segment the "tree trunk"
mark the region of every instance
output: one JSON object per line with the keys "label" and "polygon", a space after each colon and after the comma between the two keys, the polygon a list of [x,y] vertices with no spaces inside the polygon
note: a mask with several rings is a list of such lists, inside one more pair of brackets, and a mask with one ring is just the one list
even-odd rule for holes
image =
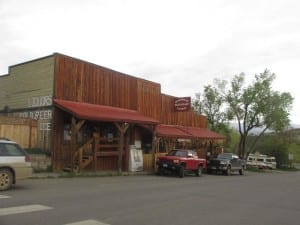
{"label": "tree trunk", "polygon": [[240,138],[239,142],[238,151],[237,153],[240,158],[244,158],[245,149],[246,145],[246,137],[248,137],[244,134],[240,134]]}

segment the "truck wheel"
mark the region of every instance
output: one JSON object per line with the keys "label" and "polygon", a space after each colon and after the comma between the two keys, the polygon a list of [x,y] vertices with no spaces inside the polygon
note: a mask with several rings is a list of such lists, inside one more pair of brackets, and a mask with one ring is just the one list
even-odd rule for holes
{"label": "truck wheel", "polygon": [[202,177],[203,171],[203,167],[202,166],[198,166],[198,168],[196,172],[196,176],[200,177],[201,175]]}
{"label": "truck wheel", "polygon": [[0,191],[4,191],[10,189],[12,185],[13,181],[13,176],[12,172],[6,169],[1,169],[0,172]]}
{"label": "truck wheel", "polygon": [[185,170],[184,166],[180,166],[179,169],[178,174],[180,178],[183,178],[184,176]]}
{"label": "truck wheel", "polygon": [[230,176],[231,174],[231,168],[232,167],[228,166],[225,172],[226,176]]}
{"label": "truck wheel", "polygon": [[239,171],[240,176],[241,175],[244,175],[244,167],[242,167]]}

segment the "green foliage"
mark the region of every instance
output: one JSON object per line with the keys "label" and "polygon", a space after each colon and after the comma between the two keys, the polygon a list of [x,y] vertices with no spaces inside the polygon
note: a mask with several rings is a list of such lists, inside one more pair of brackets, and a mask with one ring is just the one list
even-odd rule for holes
{"label": "green foliage", "polygon": [[289,143],[288,152],[292,154],[293,154],[293,161],[297,163],[300,163],[300,144],[298,143],[291,143],[290,145]]}
{"label": "green foliage", "polygon": [[223,143],[224,150],[227,152],[237,153],[237,148],[239,140],[239,134],[232,128],[228,125],[223,124],[225,125],[223,126],[218,126],[214,131],[225,136],[226,138]]}
{"label": "green foliage", "polygon": [[258,152],[262,154],[266,154],[267,155],[276,157],[277,166],[280,166],[289,163],[288,156],[288,149],[289,145],[284,139],[277,135],[264,135],[256,145],[256,147],[251,151],[254,152]]}
{"label": "green foliage", "polygon": [[293,99],[289,93],[280,93],[272,90],[272,84],[275,79],[275,74],[271,73],[267,69],[262,73],[255,75],[254,79],[251,84],[246,83],[245,74],[242,73],[233,77],[228,88],[226,81],[215,80],[215,86],[209,85],[205,87],[202,100],[197,102],[197,106],[200,106],[202,111],[206,114],[209,126],[213,131],[218,131],[220,124],[224,124],[225,121],[235,120],[238,124],[239,129],[238,131],[240,136],[237,148],[237,152],[241,157],[245,156],[247,138],[251,130],[258,128],[262,129],[261,134],[257,136],[257,140],[253,140],[251,148],[254,147],[259,138],[267,129],[271,129],[275,131],[281,131],[289,125],[289,112],[291,109]]}
{"label": "green foliage", "polygon": [[230,135],[230,140],[227,147],[228,147],[228,151],[235,153],[237,153],[237,148],[239,141],[239,137],[240,139],[239,133],[238,133],[232,129]]}

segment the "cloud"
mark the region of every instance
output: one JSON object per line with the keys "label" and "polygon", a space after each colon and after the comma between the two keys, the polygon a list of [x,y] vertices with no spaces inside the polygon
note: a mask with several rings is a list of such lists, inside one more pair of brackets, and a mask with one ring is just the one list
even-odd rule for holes
{"label": "cloud", "polygon": [[[298,66],[300,51],[300,3],[296,0],[257,0],[247,1],[225,0],[204,1],[192,0],[187,1],[173,0],[154,0],[150,1],[138,0],[103,0],[99,1],[87,0],[83,2],[79,0],[28,0],[24,1],[10,0],[1,0],[0,5],[0,27],[1,31],[0,42],[0,74],[6,74],[8,66],[57,52],[72,56],[125,73],[160,83],[164,93],[178,96],[193,96],[197,92],[201,91],[204,85],[211,84],[214,78],[229,79],[234,75],[244,72],[250,77],[263,71],[266,67],[278,75],[274,87],[284,91],[289,90],[299,99],[299,94],[293,78],[300,73]],[[295,109],[300,109],[300,104],[298,99],[295,103]],[[296,112],[292,118],[300,122]],[[284,82],[284,87],[279,84]]]}

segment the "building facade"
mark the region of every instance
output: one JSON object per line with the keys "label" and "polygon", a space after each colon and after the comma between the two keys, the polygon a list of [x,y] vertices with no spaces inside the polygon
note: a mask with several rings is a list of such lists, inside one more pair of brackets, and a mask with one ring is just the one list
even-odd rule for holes
{"label": "building facade", "polygon": [[176,97],[161,93],[161,88],[160,84],[135,77],[78,59],[58,53],[9,67],[9,74],[0,77],[0,115],[5,116],[10,116],[35,119],[38,125],[37,140],[37,147],[52,153],[52,162],[55,170],[62,170],[67,167],[78,170],[130,170],[130,165],[133,148],[141,150],[143,154],[144,168],[154,168],[156,154],[167,152],[174,147],[191,147],[197,149],[200,156],[205,156],[207,149],[212,148],[216,142],[225,138],[208,130],[206,126],[206,117],[198,114],[186,106],[186,98],[181,100]]}

